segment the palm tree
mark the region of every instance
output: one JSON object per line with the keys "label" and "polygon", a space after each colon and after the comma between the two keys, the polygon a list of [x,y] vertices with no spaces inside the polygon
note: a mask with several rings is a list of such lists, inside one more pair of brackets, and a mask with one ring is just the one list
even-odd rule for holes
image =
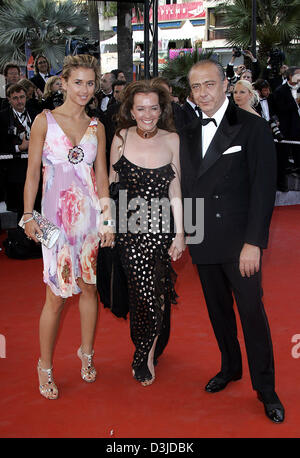
{"label": "palm tree", "polygon": [[[269,51],[273,48],[280,48],[286,52],[291,45],[292,40],[299,39],[300,35],[300,0],[257,0],[257,40],[259,43],[259,58],[264,61],[267,59]],[[226,37],[230,45],[234,46],[239,46],[245,50],[251,43],[251,28],[252,6],[252,0],[235,0],[234,2],[230,1],[226,1],[218,6],[215,12],[224,13],[224,25],[229,27],[226,33]]]}
{"label": "palm tree", "polygon": [[66,40],[73,37],[79,37],[87,33],[88,28],[87,19],[83,14],[78,11],[76,5],[70,0],[63,2],[56,2],[52,0],[15,0],[12,2],[8,0],[4,0],[3,5],[0,9],[0,67],[2,67],[9,61],[14,61],[22,64],[25,60],[25,44],[28,44],[33,55],[40,54],[44,54],[50,62],[53,69],[59,69],[65,55],[65,50]]}
{"label": "palm tree", "polygon": [[123,70],[127,81],[131,81],[132,77],[133,60],[132,55],[132,49],[133,45],[132,36],[132,27],[131,27],[133,3],[127,2],[117,2],[117,41],[118,63],[118,67]]}

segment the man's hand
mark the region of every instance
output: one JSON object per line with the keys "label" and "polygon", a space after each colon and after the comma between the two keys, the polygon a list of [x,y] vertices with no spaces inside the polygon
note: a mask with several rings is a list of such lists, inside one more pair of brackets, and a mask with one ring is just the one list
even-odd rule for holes
{"label": "man's hand", "polygon": [[26,137],[24,137],[21,144],[19,145],[19,149],[20,151],[24,151],[28,150],[29,145],[29,141],[24,138]]}
{"label": "man's hand", "polygon": [[239,266],[242,277],[254,275],[259,270],[260,262],[260,248],[256,246],[245,243],[241,251],[240,255]]}
{"label": "man's hand", "polygon": [[244,50],[243,52],[244,56],[245,56],[251,59],[252,62],[256,60],[256,58],[255,58],[250,50]]}

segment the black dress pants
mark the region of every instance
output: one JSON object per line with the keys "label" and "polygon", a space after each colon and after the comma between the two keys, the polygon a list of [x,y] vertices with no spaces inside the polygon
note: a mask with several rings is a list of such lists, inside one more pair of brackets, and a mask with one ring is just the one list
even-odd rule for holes
{"label": "black dress pants", "polygon": [[249,278],[241,276],[238,262],[222,264],[211,264],[207,265],[199,264],[197,266],[211,322],[221,353],[221,373],[225,378],[242,373],[242,361],[240,347],[237,336],[236,318],[233,306],[233,294],[235,299],[240,317],[243,331],[253,389],[263,391],[274,390],[274,363],[272,343],[269,326],[262,299],[261,270]]}

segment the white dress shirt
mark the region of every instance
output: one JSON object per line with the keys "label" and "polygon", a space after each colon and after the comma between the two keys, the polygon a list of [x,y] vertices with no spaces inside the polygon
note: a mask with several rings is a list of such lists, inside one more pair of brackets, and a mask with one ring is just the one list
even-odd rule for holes
{"label": "white dress shirt", "polygon": [[[25,118],[22,118],[22,113],[21,113],[17,111],[13,108],[13,112],[14,114],[22,125],[24,126],[27,136],[28,138],[30,134],[30,130],[31,120],[29,115],[27,111],[26,116]],[[15,145],[15,150],[16,152],[20,152],[19,145]],[[25,133],[24,134],[25,136]]]}
{"label": "white dress shirt", "polygon": [[106,111],[107,109],[108,104],[110,99],[110,97],[112,94],[112,92],[110,92],[110,93],[106,95],[102,98],[101,105],[101,109],[102,111]]}
{"label": "white dress shirt", "polygon": [[227,97],[226,97],[224,102],[220,108],[218,110],[213,116],[207,116],[203,111],[203,119],[211,117],[215,119],[217,124],[217,128],[213,122],[209,122],[206,126],[202,126],[202,157],[204,157],[209,146],[222,120],[226,110],[229,103],[229,101]]}
{"label": "white dress shirt", "polygon": [[268,102],[266,99],[260,99],[261,109],[262,107],[262,113],[261,113],[263,118],[267,121],[271,120],[270,119],[269,109]]}
{"label": "white dress shirt", "polygon": [[46,83],[49,77],[49,75],[48,74],[44,74],[40,72],[39,73],[40,75],[44,80]]}
{"label": "white dress shirt", "polygon": [[199,110],[195,108],[197,108],[197,105],[194,103],[188,98],[186,98],[186,102],[190,104],[190,106],[194,109],[196,114],[199,118],[199,115],[200,117]]}
{"label": "white dress shirt", "polygon": [[297,92],[298,90],[298,85],[293,86],[288,83],[287,83],[291,90],[291,93],[294,99],[298,109],[298,113],[300,117],[300,107],[297,102],[297,98],[299,97],[299,93]]}

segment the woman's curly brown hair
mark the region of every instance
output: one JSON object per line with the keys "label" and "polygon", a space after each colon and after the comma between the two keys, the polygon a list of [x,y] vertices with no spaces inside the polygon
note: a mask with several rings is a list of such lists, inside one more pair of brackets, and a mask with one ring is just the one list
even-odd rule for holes
{"label": "woman's curly brown hair", "polygon": [[131,111],[133,107],[135,95],[139,93],[145,94],[156,93],[158,96],[161,114],[157,124],[158,128],[171,132],[176,132],[173,118],[173,114],[170,95],[164,86],[158,85],[152,85],[150,80],[140,80],[129,84],[124,90],[122,97],[123,101],[120,107],[117,117],[117,124],[116,135],[123,140],[122,136],[120,134],[121,130],[137,125],[136,120],[132,119],[131,115]]}

